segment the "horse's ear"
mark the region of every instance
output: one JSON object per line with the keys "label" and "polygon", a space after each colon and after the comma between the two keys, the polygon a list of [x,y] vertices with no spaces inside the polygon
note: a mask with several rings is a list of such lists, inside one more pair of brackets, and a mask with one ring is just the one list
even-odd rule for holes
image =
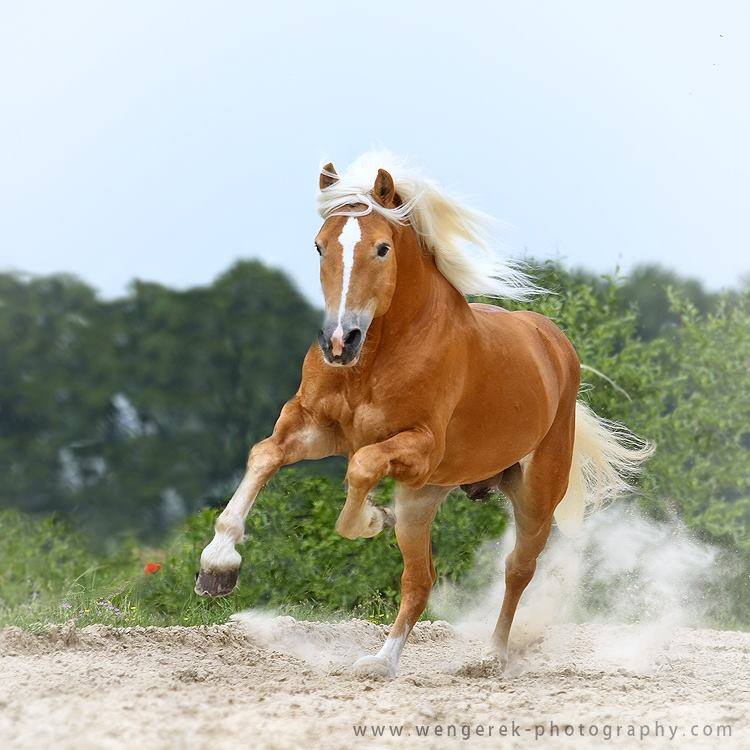
{"label": "horse's ear", "polygon": [[319,178],[319,188],[322,190],[329,187],[339,181],[339,178],[333,164],[329,161],[322,169]]}
{"label": "horse's ear", "polygon": [[397,205],[396,188],[392,177],[389,172],[381,168],[378,171],[372,191],[372,194],[376,201],[386,208],[392,208]]}

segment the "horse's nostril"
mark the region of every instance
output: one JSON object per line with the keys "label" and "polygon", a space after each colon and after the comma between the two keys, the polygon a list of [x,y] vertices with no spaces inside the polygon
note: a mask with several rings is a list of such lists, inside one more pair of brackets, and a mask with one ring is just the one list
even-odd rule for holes
{"label": "horse's nostril", "polygon": [[363,334],[359,328],[354,328],[348,332],[344,340],[345,344],[350,347],[356,347],[359,343]]}

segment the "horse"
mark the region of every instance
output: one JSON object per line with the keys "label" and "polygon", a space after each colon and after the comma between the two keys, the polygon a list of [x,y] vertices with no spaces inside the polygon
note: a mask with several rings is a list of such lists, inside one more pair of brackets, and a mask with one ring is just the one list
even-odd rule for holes
{"label": "horse", "polygon": [[[487,245],[490,217],[473,209],[404,161],[384,151],[363,154],[340,176],[330,162],[319,174],[319,211],[324,222],[313,244],[320,257],[320,278],[326,307],[323,328],[305,356],[299,390],[283,407],[271,436],[252,446],[241,483],[215,522],[215,535],[201,554],[195,592],[212,598],[229,594],[236,585],[241,558],[234,545],[243,537],[244,522],[261,488],[283,465],[336,455],[347,457],[346,498],[335,527],[344,538],[371,537],[393,526],[404,563],[398,614],[379,653],[360,658],[353,666],[355,673],[394,678],[407,637],[425,609],[436,577],[431,548],[431,525],[442,502],[458,486],[476,498],[498,490],[511,501],[515,522],[515,545],[506,560],[504,596],[489,652],[505,660],[510,630],[519,599],[535,573],[537,559],[546,544],[554,517],[562,531],[576,532],[588,510],[629,490],[630,480],[649,455],[652,447],[621,426],[600,418],[579,399],[580,363],[572,343],[550,319],[531,311],[509,311],[496,305],[467,302],[467,297],[480,295],[524,301],[541,292],[518,263],[501,260]],[[373,505],[369,494],[386,475],[395,479],[394,508]]]}

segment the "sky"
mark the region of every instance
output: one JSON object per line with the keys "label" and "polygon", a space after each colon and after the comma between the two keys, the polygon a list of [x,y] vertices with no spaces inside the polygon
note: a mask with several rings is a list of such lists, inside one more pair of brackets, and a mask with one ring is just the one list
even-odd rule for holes
{"label": "sky", "polygon": [[315,210],[318,165],[329,158],[341,169],[361,152],[377,145],[410,157],[429,175],[504,222],[497,243],[508,256],[558,259],[604,273],[656,261],[717,288],[734,285],[750,268],[747,215],[750,208],[750,7],[741,2],[567,0],[563,2],[396,2],[234,3],[176,2],[82,3],[3,3],[0,12],[0,269],[35,273],[72,272],[95,286],[107,298],[123,294],[134,277],[181,288],[209,282],[238,258],[258,258],[289,273],[310,299],[318,302],[318,257],[312,243],[320,222]]}

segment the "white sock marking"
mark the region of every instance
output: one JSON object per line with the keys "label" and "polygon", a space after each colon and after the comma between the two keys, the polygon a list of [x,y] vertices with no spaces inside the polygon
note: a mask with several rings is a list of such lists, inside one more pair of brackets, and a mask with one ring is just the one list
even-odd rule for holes
{"label": "white sock marking", "polygon": [[201,554],[200,563],[201,569],[214,571],[235,570],[239,568],[241,561],[241,557],[235,548],[235,542],[228,533],[216,532],[214,538],[206,547]]}
{"label": "white sock marking", "polygon": [[[388,637],[379,652],[375,655],[370,655],[360,658],[354,665],[354,670],[359,673],[394,677],[397,675],[400,658],[408,634],[401,634],[403,635],[392,637]],[[384,667],[387,673],[382,672]]]}
{"label": "white sock marking", "polygon": [[397,669],[402,651],[406,641],[406,635],[400,635],[402,636],[388,637],[377,655],[379,657],[387,659],[393,666],[394,670]]}
{"label": "white sock marking", "polygon": [[241,555],[235,550],[235,545],[242,537],[244,530],[244,520],[253,504],[257,493],[256,478],[251,470],[244,475],[242,480],[220,517],[226,530],[222,531],[216,531],[213,539],[204,549],[201,555],[200,562],[201,568],[205,570],[237,570],[241,562]]}

